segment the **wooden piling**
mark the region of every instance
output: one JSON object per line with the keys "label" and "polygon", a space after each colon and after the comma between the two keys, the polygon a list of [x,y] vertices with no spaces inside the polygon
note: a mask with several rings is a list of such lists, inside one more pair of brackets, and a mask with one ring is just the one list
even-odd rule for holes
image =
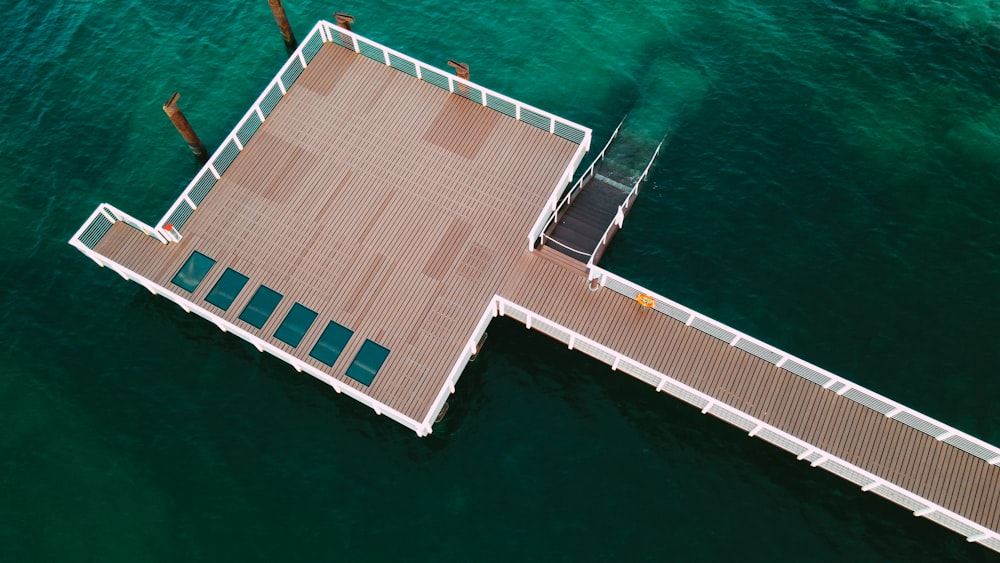
{"label": "wooden piling", "polygon": [[465,80],[470,80],[469,68],[468,64],[463,63],[452,60],[448,60],[447,64],[455,69],[456,75],[461,78]]}
{"label": "wooden piling", "polygon": [[[448,60],[447,64],[454,68],[457,76],[465,80],[469,80],[469,66],[464,63],[458,62],[454,60]],[[468,98],[470,93],[468,85],[461,83],[456,83],[455,86],[454,92],[464,97]]]}
{"label": "wooden piling", "polygon": [[281,32],[287,50],[289,54],[295,51],[298,45],[282,5],[281,0],[268,0],[268,1],[276,22]]}
{"label": "wooden piling", "polygon": [[174,93],[170,99],[163,105],[163,109],[196,157],[202,162],[206,162],[208,157],[207,151],[201,140],[196,134],[184,115],[176,103],[177,99],[180,97],[180,93]]}
{"label": "wooden piling", "polygon": [[342,12],[338,12],[334,14],[335,20],[336,25],[349,31],[351,31],[351,24],[355,18],[351,15]]}

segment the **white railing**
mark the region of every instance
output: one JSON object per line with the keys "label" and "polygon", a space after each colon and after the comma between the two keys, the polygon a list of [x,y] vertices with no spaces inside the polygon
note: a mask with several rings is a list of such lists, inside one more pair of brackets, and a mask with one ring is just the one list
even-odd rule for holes
{"label": "white railing", "polygon": [[168,242],[168,238],[159,230],[106,203],[102,203],[93,211],[89,217],[73,235],[69,243],[89,249],[93,249],[103,238],[115,223],[122,222],[139,231],[165,244]]}
{"label": "white railing", "polygon": [[527,247],[529,251],[534,251],[535,243],[539,239],[545,228],[549,218],[555,214],[560,195],[565,187],[572,181],[573,173],[580,163],[587,148],[581,144],[578,148],[572,160],[561,177],[543,209],[531,230],[527,235],[528,243]]}
{"label": "white railing", "polygon": [[590,279],[598,279],[601,285],[630,298],[643,294],[652,297],[655,303],[654,310],[675,319],[816,384],[828,390],[909,426],[938,440],[945,442],[985,461],[990,464],[1000,466],[1000,449],[995,446],[866,388],[767,344],[729,326],[692,310],[655,292],[591,264],[587,273]]}
{"label": "white railing", "polygon": [[542,228],[543,233],[554,223],[558,221],[558,211],[568,206],[582,187],[586,181],[590,179],[594,174],[597,164],[605,158],[607,150],[618,134],[627,116],[627,114],[618,125],[601,151],[594,159],[569,190],[567,190],[565,195],[559,202],[556,209]]}
{"label": "white railing", "polygon": [[[1000,552],[1000,535],[987,528],[912,492],[898,486],[829,452],[815,446],[667,375],[621,354],[564,326],[497,295],[498,314],[516,319],[530,329],[535,329],[611,366],[612,370],[622,371],[656,388],[699,408],[703,414],[710,414],[747,432],[749,436],[760,438],[797,456],[797,460],[805,460],[813,467],[820,467],[856,484],[865,492],[873,492],[913,511],[914,515],[925,517],[966,536],[967,541],[979,543]],[[611,275],[601,269],[600,275]]]}
{"label": "white railing", "polygon": [[600,252],[609,242],[614,229],[620,229],[623,225],[626,212],[632,204],[637,198],[640,186],[646,179],[650,170],[662,147],[663,140],[657,146],[651,158],[647,164],[643,172],[635,182],[624,201],[618,208],[614,219],[611,224],[607,227],[597,245],[590,254],[587,264],[588,268],[594,265],[595,257],[599,256]]}
{"label": "white railing", "polygon": [[157,224],[158,229],[169,223],[179,231],[214,185],[317,53],[324,43],[334,43],[428,83],[462,96],[484,106],[580,145],[573,161],[557,184],[553,198],[558,197],[558,193],[570,180],[583,155],[589,148],[592,133],[590,129],[461,78],[326,21],[319,21],[314,27],[211,157]]}
{"label": "white railing", "polygon": [[470,100],[577,144],[584,145],[588,151],[592,134],[591,129],[509,97],[431,65],[425,63],[374,41],[325,21],[316,24],[323,26],[324,40],[352,50],[372,60],[401,71],[423,81],[462,96]]}
{"label": "white railing", "polygon": [[216,325],[222,332],[228,332],[250,343],[260,352],[267,352],[287,363],[300,372],[305,372],[331,386],[338,394],[343,393],[373,409],[379,415],[385,415],[421,435],[423,424],[414,419],[344,383],[262,339],[172,291],[127,268],[104,257],[87,246],[74,235],[70,243],[101,266],[110,268],[127,281],[133,281],[144,287],[153,294],[164,297],[176,304],[187,313],[195,313]]}
{"label": "white railing", "polygon": [[441,411],[448,397],[455,392],[455,386],[470,358],[478,352],[477,347],[490,322],[498,313],[497,297],[494,297],[481,317],[472,335],[471,335],[455,363],[444,384],[440,390],[425,419],[418,430],[418,435],[425,436],[431,433],[434,422]]}
{"label": "white railing", "polygon": [[178,231],[182,232],[184,224],[205,198],[224,172],[243,149],[322,46],[324,42],[324,22],[318,22],[269,83],[214,153],[157,224],[157,229],[163,229],[168,222]]}

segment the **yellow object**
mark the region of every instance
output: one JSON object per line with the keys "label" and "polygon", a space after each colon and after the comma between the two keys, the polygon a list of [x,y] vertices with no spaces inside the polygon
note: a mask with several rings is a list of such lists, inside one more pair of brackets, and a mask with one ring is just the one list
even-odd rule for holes
{"label": "yellow object", "polygon": [[650,309],[655,307],[656,303],[654,299],[648,295],[644,294],[640,294],[636,296],[636,300],[643,308]]}

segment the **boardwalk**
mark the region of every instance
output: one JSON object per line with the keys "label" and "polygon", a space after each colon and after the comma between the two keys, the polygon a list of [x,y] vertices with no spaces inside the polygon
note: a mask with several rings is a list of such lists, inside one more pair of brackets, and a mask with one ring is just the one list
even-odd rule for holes
{"label": "boardwalk", "polygon": [[[543,233],[584,234],[590,246],[604,223],[605,235],[620,227],[646,173],[627,191],[614,186],[616,198],[592,224],[574,219],[590,214],[581,195],[567,213],[560,201],[591,139],[587,129],[497,94],[321,21],[156,227],[150,226],[107,204],[100,205],[70,241],[89,258],[333,387],[422,435],[427,435],[493,317],[509,316],[772,444],[999,552],[1000,546],[1000,449],[716,322],[596,266],[597,256],[586,259],[539,245]],[[643,310],[636,297],[646,299],[653,309]]]}
{"label": "boardwalk", "polygon": [[[635,300],[606,288],[594,292],[587,290],[588,275],[580,263],[547,247],[522,257],[514,274],[500,292],[503,298],[567,330],[540,329],[566,342],[571,332],[603,345],[624,357],[698,390],[737,411],[748,414],[830,454],[996,532],[1000,530],[1000,468],[812,382],[667,315],[643,310]],[[588,352],[610,364],[614,359],[599,353]],[[515,310],[510,315],[526,323]],[[749,432],[751,427],[735,422]]]}

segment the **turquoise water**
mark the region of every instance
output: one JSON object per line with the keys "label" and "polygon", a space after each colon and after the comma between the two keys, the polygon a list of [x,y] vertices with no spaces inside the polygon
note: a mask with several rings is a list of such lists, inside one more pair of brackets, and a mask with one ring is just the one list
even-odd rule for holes
{"label": "turquoise water", "polygon": [[[154,223],[198,168],[160,108],[173,91],[206,144],[215,148],[284,61],[284,48],[265,2],[153,0],[14,2],[1,19],[0,231],[5,241],[0,314],[0,560],[490,560],[993,560],[994,553],[801,461],[508,320],[492,324],[486,350],[463,376],[446,418],[431,437],[419,441],[411,432],[88,261],[65,242],[101,200]],[[434,64],[463,59],[478,82],[594,128],[597,147],[627,111],[631,115],[621,143],[640,161],[666,130],[669,140],[647,187],[602,264],[709,315],[991,442],[1000,443],[998,331],[1000,323],[1000,7],[991,1],[664,0],[641,5],[605,1],[480,3],[418,0],[333,6],[326,2],[285,0],[297,36],[336,9],[353,13],[361,33]]]}

